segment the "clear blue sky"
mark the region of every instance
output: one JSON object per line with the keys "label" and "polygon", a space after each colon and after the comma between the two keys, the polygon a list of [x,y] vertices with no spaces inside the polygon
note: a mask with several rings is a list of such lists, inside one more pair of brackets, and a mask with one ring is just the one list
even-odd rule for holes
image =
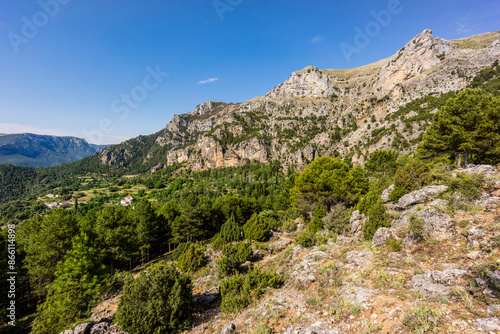
{"label": "clear blue sky", "polygon": [[[348,1],[316,0],[307,1],[289,0],[264,1],[260,0],[111,0],[107,1],[87,0],[5,0],[0,3],[0,132],[27,132],[84,137],[94,142],[115,143],[142,134],[151,134],[161,129],[170,121],[173,114],[186,113],[205,100],[242,102],[265,93],[288,78],[291,72],[312,65],[322,68],[347,68],[363,65],[390,56],[417,34],[428,28],[442,38],[453,39],[500,29],[500,2],[496,0],[473,1],[457,0],[432,1],[426,0],[401,0],[395,12],[373,35],[367,43],[348,59],[341,50],[342,43],[354,45],[355,28],[363,29],[375,20],[371,12],[379,12],[397,4],[397,0],[376,1],[372,0]],[[157,71],[157,66],[162,74],[153,76],[148,73]]]}

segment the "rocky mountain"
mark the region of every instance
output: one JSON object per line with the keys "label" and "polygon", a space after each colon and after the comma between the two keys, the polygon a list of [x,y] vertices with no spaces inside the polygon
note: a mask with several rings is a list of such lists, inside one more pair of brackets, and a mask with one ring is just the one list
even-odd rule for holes
{"label": "rocky mountain", "polygon": [[369,153],[379,149],[395,149],[402,153],[413,151],[435,112],[452,92],[464,89],[481,70],[500,59],[500,32],[494,32],[457,40],[447,40],[433,37],[432,31],[425,30],[410,41],[395,54],[377,62],[357,68],[338,70],[321,70],[313,66],[292,73],[289,79],[266,94],[238,104],[207,101],[197,106],[195,110],[186,114],[176,115],[165,128],[153,135],[134,138],[119,145],[106,148],[99,153],[99,163],[120,170],[156,170],[179,163],[187,163],[194,169],[235,166],[254,160],[265,163],[276,159],[285,166],[290,164],[303,165],[321,155],[338,155],[351,158],[354,163],[362,163]]}
{"label": "rocky mountain", "polygon": [[0,134],[0,164],[10,164],[31,167],[48,167],[75,161],[89,156],[99,151],[106,146],[95,145],[87,143],[84,139],[73,137],[63,137],[23,133],[21,134]]}

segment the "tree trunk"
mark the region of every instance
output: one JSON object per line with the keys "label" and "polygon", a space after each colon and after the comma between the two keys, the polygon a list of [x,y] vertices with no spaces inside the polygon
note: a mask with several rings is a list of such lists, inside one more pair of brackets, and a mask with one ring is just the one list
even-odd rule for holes
{"label": "tree trunk", "polygon": [[469,164],[469,155],[467,151],[465,151],[464,154],[464,166],[466,169]]}
{"label": "tree trunk", "polygon": [[456,164],[458,167],[462,167],[462,153],[458,153],[456,159]]}

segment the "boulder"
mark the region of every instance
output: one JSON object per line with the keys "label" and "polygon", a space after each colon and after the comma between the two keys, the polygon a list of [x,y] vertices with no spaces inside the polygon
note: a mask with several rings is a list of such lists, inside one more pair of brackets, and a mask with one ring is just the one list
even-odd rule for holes
{"label": "boulder", "polygon": [[451,292],[451,287],[459,285],[461,277],[467,272],[464,270],[448,268],[443,271],[427,271],[422,274],[414,275],[409,283],[410,287],[421,294],[425,297],[434,298],[438,298],[442,296],[448,296]]}
{"label": "boulder", "polygon": [[453,240],[456,235],[455,223],[453,218],[443,212],[438,210],[434,208],[429,208],[417,212],[416,216],[424,220],[424,224],[423,228],[424,230],[424,235],[427,239],[438,240],[436,241]]}
{"label": "boulder", "polygon": [[355,238],[359,239],[364,237],[363,236],[362,227],[365,222],[367,218],[364,214],[361,214],[359,210],[355,210],[357,211],[354,211],[350,219],[351,231],[351,235]]}
{"label": "boulder", "polygon": [[383,204],[384,203],[388,203],[390,200],[390,196],[394,188],[394,184],[391,184],[388,188],[383,191],[381,196]]}
{"label": "boulder", "polygon": [[472,325],[474,329],[479,330],[486,332],[492,332],[496,333],[500,331],[500,319],[498,318],[485,318],[487,319],[482,319],[477,321]]}
{"label": "boulder", "polygon": [[497,181],[494,186],[496,189],[500,189],[500,181]]}
{"label": "boulder", "polygon": [[338,245],[344,245],[353,243],[355,240],[355,238],[340,236],[338,236],[336,241]]}
{"label": "boulder", "polygon": [[233,334],[236,329],[236,327],[234,323],[229,323],[228,325],[227,323],[221,331],[220,334]]}
{"label": "boulder", "polygon": [[499,170],[495,167],[490,165],[469,165],[465,168],[462,168],[454,170],[452,176],[455,177],[457,173],[478,174],[480,174],[486,176],[491,176],[497,173],[498,171]]}
{"label": "boulder", "polygon": [[378,293],[374,290],[372,290],[367,288],[350,285],[348,284],[339,289],[340,294],[342,299],[349,302],[349,305],[355,306],[366,307],[370,300],[372,296]]}
{"label": "boulder", "polygon": [[343,268],[355,271],[354,270],[366,269],[372,263],[373,257],[374,256],[373,252],[365,251],[352,251],[347,253],[346,258],[346,259],[349,263]]}
{"label": "boulder", "polygon": [[84,323],[77,325],[74,330],[74,334],[89,334],[89,332],[92,326],[92,323]]}
{"label": "boulder", "polygon": [[108,330],[110,326],[110,323],[108,322],[101,322],[92,326],[92,327],[90,330],[89,334],[108,334]]}
{"label": "boulder", "polygon": [[390,228],[380,227],[375,233],[373,237],[371,247],[381,247],[391,240],[395,239],[399,239],[392,228]]}
{"label": "boulder", "polygon": [[500,315],[500,305],[496,304],[494,305],[489,305],[487,309],[487,312],[488,316],[492,316],[491,317]]}
{"label": "boulder", "polygon": [[398,202],[398,206],[402,209],[406,209],[410,206],[417,204],[422,203],[436,196],[440,193],[447,190],[449,186],[441,185],[436,186],[427,186],[421,189],[412,192],[401,197]]}

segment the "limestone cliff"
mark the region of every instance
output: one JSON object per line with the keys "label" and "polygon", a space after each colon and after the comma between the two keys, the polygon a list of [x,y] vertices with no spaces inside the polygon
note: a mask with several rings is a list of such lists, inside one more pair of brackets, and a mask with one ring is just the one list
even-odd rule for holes
{"label": "limestone cliff", "polygon": [[175,115],[165,128],[154,135],[136,138],[116,146],[105,149],[100,154],[101,164],[126,168],[138,163],[154,168],[160,164],[167,166],[179,163],[187,163],[196,169],[235,166],[254,160],[265,163],[276,159],[283,164],[303,165],[318,156],[338,154],[349,157],[356,163],[362,163],[370,152],[379,149],[395,149],[402,153],[413,151],[431,119],[430,115],[437,110],[429,108],[429,100],[424,100],[412,110],[398,111],[412,102],[427,97],[437,97],[441,94],[464,89],[479,71],[500,59],[500,32],[490,33],[456,41],[434,38],[431,30],[425,30],[410,41],[395,54],[378,62],[352,69],[338,70],[320,70],[314,66],[292,73],[286,81],[264,95],[239,104],[206,101],[187,114]]}

